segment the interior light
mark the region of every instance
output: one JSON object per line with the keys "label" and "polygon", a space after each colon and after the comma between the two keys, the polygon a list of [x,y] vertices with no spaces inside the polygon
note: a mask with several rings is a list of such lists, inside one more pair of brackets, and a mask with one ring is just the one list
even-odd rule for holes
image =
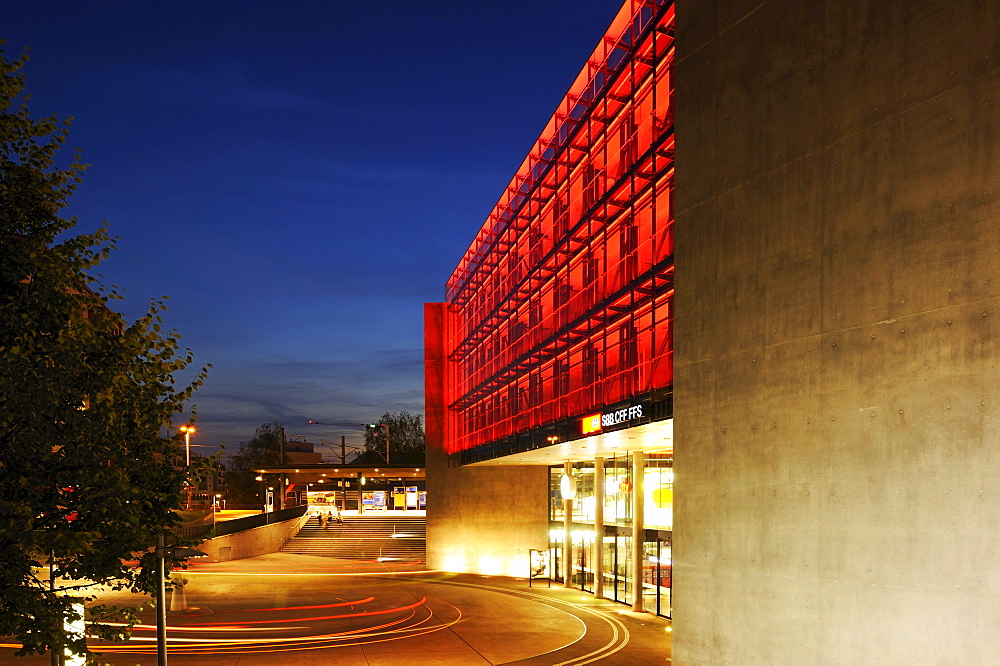
{"label": "interior light", "polygon": [[577,488],[575,479],[571,476],[564,473],[560,480],[560,493],[563,500],[570,500],[575,497]]}

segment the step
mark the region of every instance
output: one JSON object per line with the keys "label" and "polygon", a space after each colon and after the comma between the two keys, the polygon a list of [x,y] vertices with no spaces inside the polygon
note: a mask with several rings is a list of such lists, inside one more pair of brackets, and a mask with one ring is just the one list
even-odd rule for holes
{"label": "step", "polygon": [[394,559],[423,560],[426,552],[426,517],[372,516],[358,517],[350,516],[343,524],[331,523],[326,527],[321,527],[317,516],[311,518],[295,537],[289,540],[282,549],[283,552],[350,559]]}

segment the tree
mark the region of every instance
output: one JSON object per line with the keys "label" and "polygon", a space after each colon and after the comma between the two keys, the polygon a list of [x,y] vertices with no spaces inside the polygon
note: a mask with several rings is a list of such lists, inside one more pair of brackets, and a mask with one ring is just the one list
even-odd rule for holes
{"label": "tree", "polygon": [[[73,607],[92,598],[91,584],[146,593],[156,590],[156,559],[150,548],[179,521],[173,510],[180,505],[186,471],[172,466],[180,442],[161,438],[159,433],[183,407],[206,374],[204,367],[189,384],[177,386],[173,377],[192,362],[191,351],[180,351],[178,333],[161,331],[162,301],[152,301],[145,315],[129,326],[107,306],[118,294],[101,286],[90,273],[116,246],[103,223],[95,233],[71,236],[78,220],[60,216],[86,169],[78,152],[62,165],[56,162],[71,121],[51,116],[35,120],[29,115],[23,70],[27,56],[10,61],[0,48],[0,591],[0,636],[14,636],[23,645],[18,655],[67,647],[84,653],[86,639],[67,636],[63,619],[80,617]],[[123,632],[100,622],[112,617],[135,618],[117,608],[89,608],[90,631],[108,639]],[[58,583],[51,590],[43,560],[55,569]]]}
{"label": "tree", "polygon": [[281,452],[283,424],[275,420],[258,427],[250,440],[241,443],[238,451],[231,456],[226,479],[227,496],[230,504],[261,504],[260,494],[263,484],[256,480],[257,473],[252,470],[256,467],[279,465],[281,461]]}
{"label": "tree", "polygon": [[386,443],[387,435],[389,442],[389,462],[393,464],[424,464],[425,454],[425,436],[421,415],[413,415],[405,411],[395,413],[386,412],[377,423],[367,427],[365,435],[365,450],[354,459],[354,463],[370,464],[385,463]]}

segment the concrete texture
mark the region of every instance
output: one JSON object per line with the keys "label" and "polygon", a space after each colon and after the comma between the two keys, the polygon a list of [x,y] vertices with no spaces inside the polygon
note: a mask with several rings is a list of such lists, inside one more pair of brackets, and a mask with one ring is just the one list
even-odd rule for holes
{"label": "concrete texture", "polygon": [[[670,621],[647,614],[627,612],[620,605],[560,587],[529,587],[524,579],[445,574],[377,564],[283,553],[197,567],[186,573],[189,610],[167,614],[169,663],[179,665],[247,666],[277,664],[310,664],[368,666],[383,664],[435,665],[518,664],[525,666],[592,663],[630,665],[670,663]],[[103,650],[99,664],[156,664],[155,634],[149,627],[136,630],[138,639],[129,646]],[[105,594],[103,602],[138,603],[142,598],[126,595]],[[49,664],[49,656],[26,658],[16,663]],[[0,663],[10,663],[12,650],[0,647]],[[142,614],[145,625],[155,624],[152,612]]]}
{"label": "concrete texture", "polygon": [[995,664],[1000,657],[1000,360],[1000,5],[994,2],[789,0],[681,1],[677,2],[675,428],[674,614],[678,664]]}
{"label": "concrete texture", "polygon": [[547,466],[451,467],[444,449],[444,412],[446,408],[442,374],[445,370],[443,343],[447,312],[444,303],[425,304],[425,403],[427,491],[427,563],[430,568],[495,575],[526,575],[529,567],[529,549],[548,549],[548,470]]}
{"label": "concrete texture", "polygon": [[310,517],[308,513],[301,517],[206,540],[197,547],[207,554],[209,562],[220,562],[251,557],[277,552],[291,538],[295,536]]}

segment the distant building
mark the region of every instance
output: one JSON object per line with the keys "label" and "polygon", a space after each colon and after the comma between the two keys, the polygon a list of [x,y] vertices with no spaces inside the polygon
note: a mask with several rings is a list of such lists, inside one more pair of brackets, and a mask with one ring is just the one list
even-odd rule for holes
{"label": "distant building", "polygon": [[[212,467],[210,472],[196,481],[192,488],[191,497],[192,506],[210,507],[217,501],[224,498],[225,482],[225,466],[221,461],[217,461]],[[192,464],[203,457],[192,450],[191,455]],[[183,467],[185,460],[181,455],[177,460],[176,467]],[[216,498],[216,494],[223,495],[223,498]]]}
{"label": "distant building", "polygon": [[322,463],[322,454],[318,452],[314,452],[314,444],[303,441],[294,441],[288,441],[285,445],[285,463],[290,465],[301,464],[317,464]]}
{"label": "distant building", "polygon": [[674,9],[670,1],[625,2],[560,103],[447,283],[445,303],[427,304],[425,331],[428,513],[428,565],[433,568],[527,576],[532,558],[541,557],[554,579],[668,616],[672,525],[672,384],[674,135],[673,130]]}

